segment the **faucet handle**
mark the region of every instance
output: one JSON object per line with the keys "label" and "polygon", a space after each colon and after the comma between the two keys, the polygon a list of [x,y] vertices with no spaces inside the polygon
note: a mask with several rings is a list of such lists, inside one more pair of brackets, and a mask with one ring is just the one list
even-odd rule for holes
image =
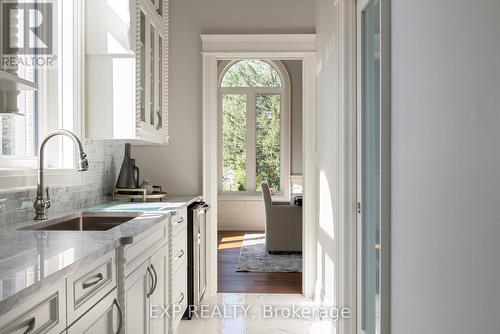
{"label": "faucet handle", "polygon": [[46,197],[45,201],[46,205],[45,207],[46,209],[50,208],[51,204],[50,196],[49,191],[49,187],[47,186],[45,187]]}

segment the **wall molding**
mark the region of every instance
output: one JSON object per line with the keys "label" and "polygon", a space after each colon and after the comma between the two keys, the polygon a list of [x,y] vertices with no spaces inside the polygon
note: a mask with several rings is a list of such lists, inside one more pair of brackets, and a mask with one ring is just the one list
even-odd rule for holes
{"label": "wall molding", "polygon": [[281,51],[305,51],[316,52],[316,34],[268,34],[264,35],[246,34],[227,34],[229,35],[214,34],[210,35],[200,35],[202,42],[202,47],[203,53],[218,52],[227,52],[238,51],[243,52],[248,51],[253,52],[266,51],[264,52]]}
{"label": "wall molding", "polygon": [[336,127],[338,134],[337,149],[338,155],[337,159],[338,163],[336,178],[339,194],[336,205],[338,209],[335,213],[337,234],[336,250],[338,255],[335,269],[338,275],[334,289],[336,305],[350,305],[353,316],[352,321],[339,322],[338,333],[349,334],[358,333],[357,325],[358,319],[357,266],[357,216],[356,212],[357,194],[357,125],[356,121],[357,103],[357,79],[356,45],[357,39],[356,1],[346,0],[339,0],[337,4],[337,36],[334,47],[338,50],[337,72],[339,73],[338,81],[337,122]]}

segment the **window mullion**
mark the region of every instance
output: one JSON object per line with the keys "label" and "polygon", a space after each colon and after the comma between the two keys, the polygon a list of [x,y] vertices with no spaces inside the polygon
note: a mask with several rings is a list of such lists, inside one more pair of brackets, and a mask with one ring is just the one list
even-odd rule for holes
{"label": "window mullion", "polygon": [[247,136],[246,154],[247,160],[246,168],[247,174],[247,192],[256,192],[256,131],[255,133],[256,125],[256,96],[255,92],[250,92],[246,94],[246,100],[247,116],[246,118]]}

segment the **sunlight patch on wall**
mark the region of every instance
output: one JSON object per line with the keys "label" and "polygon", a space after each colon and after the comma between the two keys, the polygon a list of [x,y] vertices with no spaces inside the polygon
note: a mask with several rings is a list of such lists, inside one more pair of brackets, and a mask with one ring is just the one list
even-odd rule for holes
{"label": "sunlight patch on wall", "polygon": [[320,195],[319,216],[319,224],[321,229],[333,240],[334,238],[334,222],[333,209],[332,205],[333,201],[331,197],[331,191],[329,183],[324,171],[320,171],[320,180],[319,189]]}

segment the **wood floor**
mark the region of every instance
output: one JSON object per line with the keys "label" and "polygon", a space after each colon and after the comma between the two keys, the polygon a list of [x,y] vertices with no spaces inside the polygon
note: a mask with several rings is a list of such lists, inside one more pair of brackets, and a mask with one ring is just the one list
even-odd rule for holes
{"label": "wood floor", "polygon": [[229,232],[225,231],[218,233],[218,288],[220,293],[302,293],[302,273],[264,273],[242,272],[236,272],[241,246],[245,232]]}

